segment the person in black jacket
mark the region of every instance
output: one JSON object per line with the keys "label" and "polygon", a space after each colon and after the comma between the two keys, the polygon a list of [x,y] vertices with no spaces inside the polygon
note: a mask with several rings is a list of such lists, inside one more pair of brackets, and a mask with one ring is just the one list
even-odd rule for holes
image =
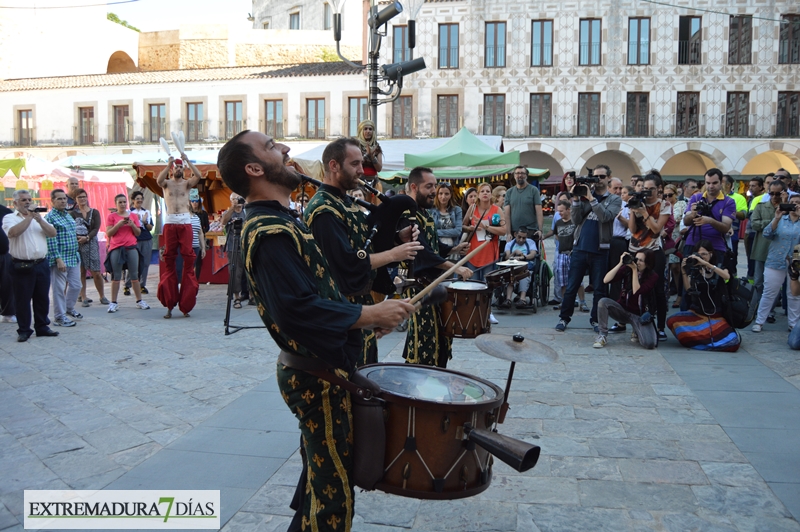
{"label": "person in black jacket", "polygon": [[[0,322],[5,323],[16,323],[14,299],[11,280],[11,257],[8,252],[9,250],[9,241],[5,232],[0,229]],[[7,214],[11,214],[13,211],[4,206],[0,205],[0,227],[2,224],[2,220]]]}

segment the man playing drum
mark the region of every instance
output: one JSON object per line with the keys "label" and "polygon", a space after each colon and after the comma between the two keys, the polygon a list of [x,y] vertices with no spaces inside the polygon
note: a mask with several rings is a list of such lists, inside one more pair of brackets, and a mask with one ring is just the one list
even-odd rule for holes
{"label": "man playing drum", "polygon": [[[420,230],[419,240],[423,247],[418,253],[413,262],[414,277],[435,279],[440,272],[437,270],[448,270],[454,264],[442,258],[452,252],[438,242],[434,220],[427,210],[433,208],[436,192],[436,179],[430,168],[416,167],[409,174],[409,195],[417,202],[416,220]],[[408,363],[435,366],[445,368],[452,355],[451,339],[443,334],[443,330],[439,325],[439,307],[434,305],[424,307],[410,318],[403,356]],[[472,272],[469,268],[461,266],[455,272],[465,280],[472,276]],[[412,297],[417,293],[417,289],[411,287],[403,294],[407,297]]]}
{"label": "man playing drum", "polygon": [[[299,175],[287,165],[289,148],[263,133],[245,130],[227,142],[219,152],[218,165],[225,184],[248,201],[241,239],[246,271],[260,316],[271,336],[281,349],[281,359],[334,368],[337,375],[364,386],[372,383],[354,372],[360,354],[361,328],[372,328],[380,333],[396,326],[415,309],[403,300],[389,300],[370,306],[356,305],[344,300],[328,270],[328,265],[310,231],[289,209],[290,194],[301,182]],[[297,511],[288,530],[350,530],[352,524],[354,487],[352,482],[353,446],[350,398],[346,390],[312,374],[278,362],[277,377],[282,396],[300,422],[303,468],[292,506]]]}
{"label": "man playing drum", "polygon": [[[371,253],[373,249],[367,249],[367,254],[358,254],[364,248],[369,232],[365,214],[352,200],[347,191],[357,188],[359,179],[363,176],[362,157],[358,141],[351,138],[341,138],[330,143],[323,151],[324,183],[312,197],[305,211],[304,216],[328,263],[331,275],[343,294],[353,303],[371,305],[375,303],[370,290],[377,269],[385,266],[389,263],[412,259],[422,247],[418,242],[410,242],[380,253]],[[362,329],[362,353],[357,366],[378,362],[376,334],[372,330]]]}
{"label": "man playing drum", "polygon": [[[199,287],[193,268],[184,266],[179,290],[176,268],[176,261],[179,247],[184,265],[193,265],[196,259],[192,245],[193,235],[189,199],[190,190],[197,186],[202,176],[198,169],[194,166],[185,154],[181,153],[182,160],[170,157],[167,165],[158,176],[157,183],[162,189],[167,211],[162,232],[163,241],[159,245],[164,247],[163,260],[166,268],[160,274],[157,296],[162,305],[168,309],[164,318],[171,318],[173,308],[178,305],[181,312],[187,315],[194,308]],[[185,160],[192,172],[192,177],[185,180],[183,163]]]}

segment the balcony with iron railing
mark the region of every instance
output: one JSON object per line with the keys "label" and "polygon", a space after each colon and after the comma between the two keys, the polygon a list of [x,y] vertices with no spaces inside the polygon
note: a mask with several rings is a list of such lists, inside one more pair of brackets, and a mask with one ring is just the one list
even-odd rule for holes
{"label": "balcony with iron railing", "polygon": [[685,65],[696,65],[701,64],[702,56],[702,43],[698,41],[678,41],[678,64]]}

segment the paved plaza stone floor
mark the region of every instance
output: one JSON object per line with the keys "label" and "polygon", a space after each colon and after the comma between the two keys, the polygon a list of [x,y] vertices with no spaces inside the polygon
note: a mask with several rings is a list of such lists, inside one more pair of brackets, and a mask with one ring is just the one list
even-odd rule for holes
{"label": "paved plaza stone floor", "polygon": [[[542,456],[536,468],[520,474],[496,460],[491,487],[476,497],[451,501],[423,501],[358,490],[353,530],[373,532],[406,531],[800,531],[800,356],[786,347],[786,317],[757,335],[745,330],[739,353],[703,353],[682,349],[673,338],[650,352],[642,349],[625,334],[611,336],[605,349],[593,349],[587,314],[578,312],[566,334],[554,332],[558,314],[548,307],[535,314],[495,313],[500,322],[492,332],[523,335],[552,346],[560,356],[553,364],[517,364],[510,397],[511,410],[500,432],[542,446]],[[191,318],[165,320],[154,296],[149,296],[152,310],[137,310],[131,297],[120,296],[121,311],[110,315],[100,304],[81,310],[86,318],[56,338],[35,338],[18,345],[13,324],[0,324],[0,531],[21,531],[23,489],[221,489],[223,531],[285,531],[292,513],[288,506],[300,469],[297,424],[282,401],[275,382],[276,347],[264,329],[250,329],[224,336],[225,286],[203,286]],[[480,353],[472,340],[456,340],[451,367],[504,385],[509,363]],[[394,333],[379,341],[382,361],[401,361],[403,334]],[[232,310],[234,325],[259,325],[255,308]]]}

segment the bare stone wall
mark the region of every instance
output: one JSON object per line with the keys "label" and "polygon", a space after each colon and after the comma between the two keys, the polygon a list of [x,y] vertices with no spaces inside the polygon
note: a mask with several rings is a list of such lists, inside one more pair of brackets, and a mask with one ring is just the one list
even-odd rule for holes
{"label": "bare stone wall", "polygon": [[[334,46],[312,45],[275,45],[253,44],[236,44],[236,66],[243,66],[270,65],[279,64],[306,63],[325,61],[339,61],[336,51]],[[360,59],[361,51],[359,47],[342,46],[342,52],[345,57],[356,61]]]}
{"label": "bare stone wall", "polygon": [[172,44],[167,44],[151,46],[140,46],[139,51],[139,69],[142,71],[167,70],[175,70],[180,68],[180,51],[181,45],[177,43]]}
{"label": "bare stone wall", "polygon": [[180,44],[180,69],[207,68],[231,66],[228,61],[228,41],[218,39],[210,40],[182,40]]}

